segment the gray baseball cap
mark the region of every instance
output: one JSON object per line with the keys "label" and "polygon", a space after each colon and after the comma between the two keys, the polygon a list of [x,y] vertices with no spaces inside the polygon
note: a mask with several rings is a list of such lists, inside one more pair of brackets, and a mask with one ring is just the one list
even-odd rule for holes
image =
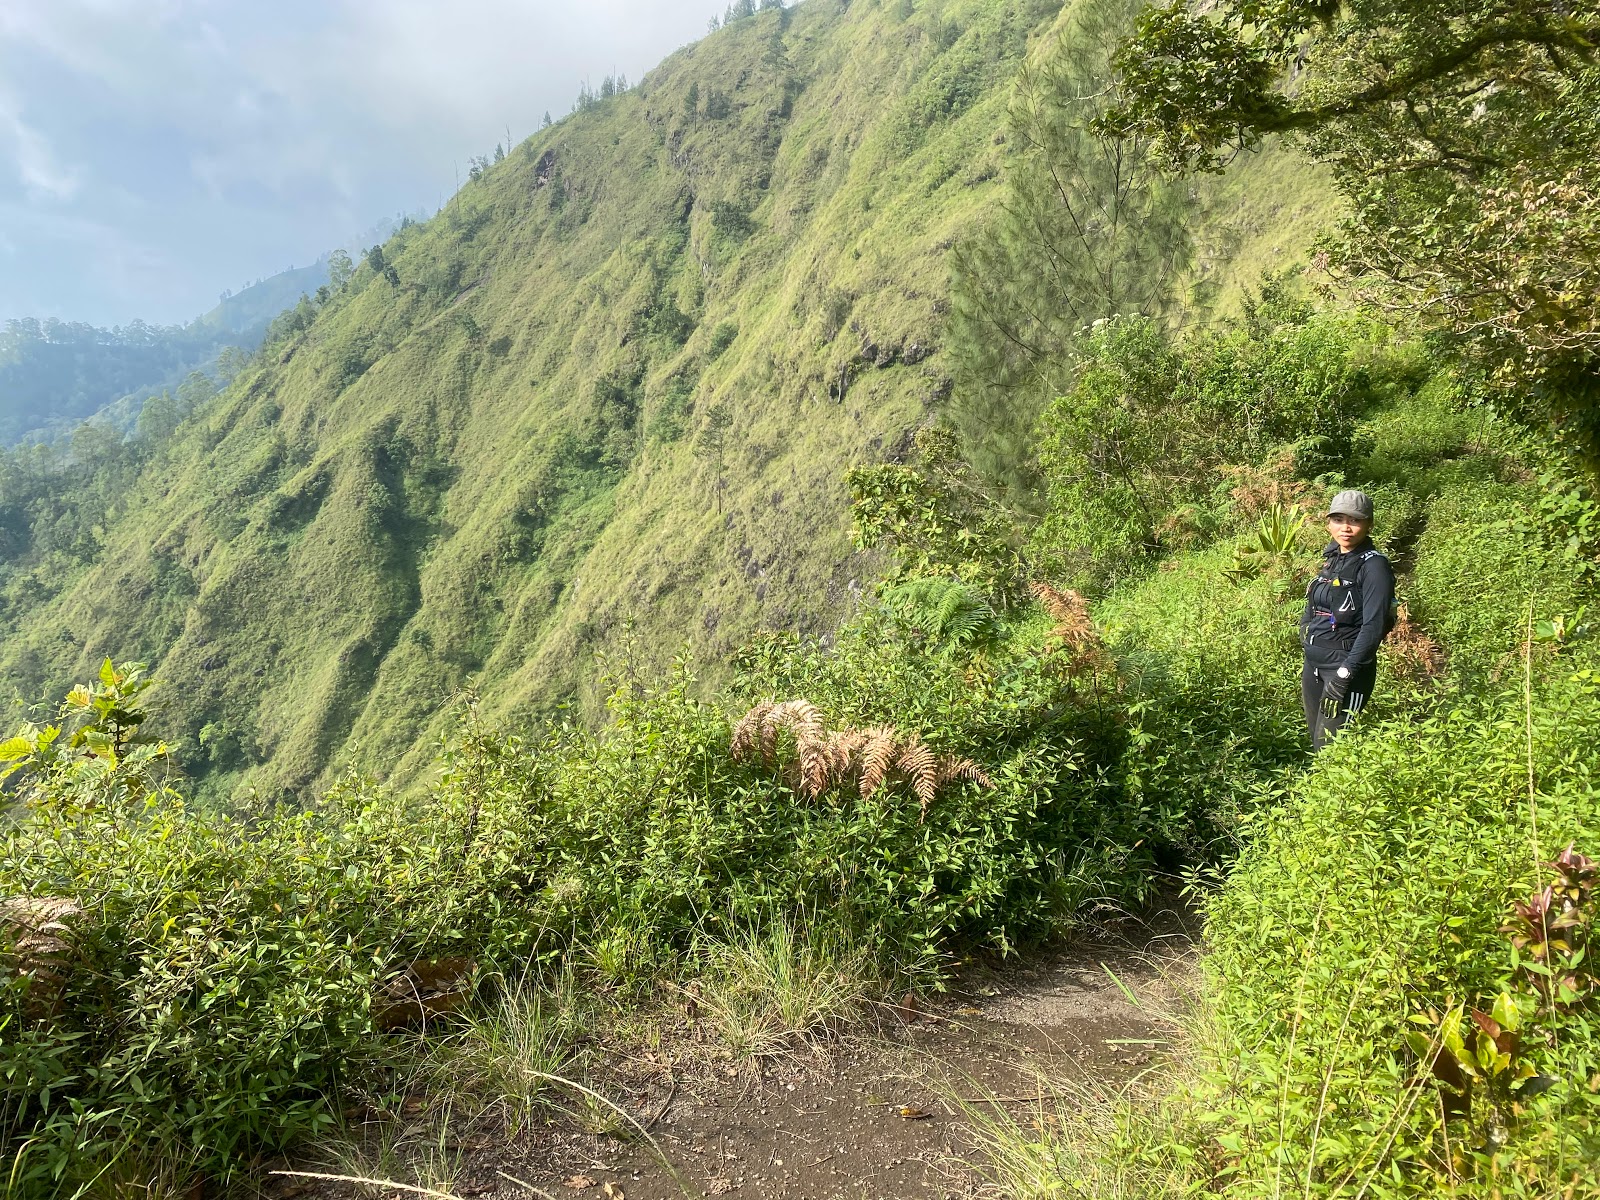
{"label": "gray baseball cap", "polygon": [[1342,491],[1335,496],[1328,507],[1328,515],[1332,516],[1336,514],[1348,516],[1369,522],[1373,520],[1374,510],[1371,498],[1365,493],[1359,490],[1350,489]]}

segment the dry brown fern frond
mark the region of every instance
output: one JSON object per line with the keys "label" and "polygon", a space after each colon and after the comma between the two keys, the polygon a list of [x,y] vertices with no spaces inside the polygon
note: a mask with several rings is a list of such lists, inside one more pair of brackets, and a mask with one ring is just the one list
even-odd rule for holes
{"label": "dry brown fern frond", "polygon": [[809,799],[817,799],[833,780],[833,760],[827,742],[796,739],[799,788]]}
{"label": "dry brown fern frond", "polygon": [[826,788],[832,774],[831,757],[821,713],[814,705],[802,698],[779,703],[772,711],[766,724],[763,748],[768,755],[765,761],[772,762],[776,757],[776,735],[779,728],[788,728],[793,735],[798,759],[801,790],[814,799]]}
{"label": "dry brown fern frond", "polygon": [[1094,623],[1088,602],[1077,590],[1062,590],[1040,580],[1030,584],[1030,590],[1041,602],[1047,613],[1056,623],[1047,636],[1047,647],[1064,649],[1068,653],[1071,673],[1077,673],[1097,670],[1107,665],[1108,658]]}
{"label": "dry brown fern frond", "polygon": [[779,703],[767,699],[756,705],[736,724],[730,744],[731,757],[743,761],[758,755],[769,769],[777,763],[777,731],[788,728],[794,737],[796,758],[792,767],[794,788],[809,799],[816,799],[828,788],[855,778],[862,799],[868,799],[892,778],[904,779],[918,796],[923,816],[942,785],[965,779],[992,788],[991,779],[971,760],[937,755],[914,733],[903,738],[892,724],[827,731],[820,710],[802,698]]}
{"label": "dry brown fern frond", "polygon": [[758,753],[766,765],[771,766],[770,758],[764,751],[767,721],[776,704],[775,700],[767,699],[757,703],[735,725],[730,745],[730,754],[737,761],[744,761],[754,753]]}
{"label": "dry brown fern frond", "polygon": [[836,782],[850,777],[858,771],[861,756],[869,741],[868,731],[849,728],[829,732],[827,736],[826,745],[830,761],[830,774]]}
{"label": "dry brown fern frond", "polygon": [[893,770],[899,754],[898,734],[893,726],[879,725],[867,730],[867,741],[861,755],[860,793],[863,799],[869,798],[888,778]]}
{"label": "dry brown fern frond", "polygon": [[1087,600],[1076,590],[1063,590],[1041,581],[1030,584],[1030,589],[1041,602],[1047,613],[1056,623],[1051,636],[1076,649],[1098,639]]}
{"label": "dry brown fern frond", "polygon": [[955,759],[948,755],[940,759],[938,781],[940,786],[963,780],[976,783],[985,788],[993,788],[994,784],[990,776],[975,762],[969,758]]}
{"label": "dry brown fern frond", "polygon": [[824,735],[824,720],[819,709],[804,699],[795,699],[778,704],[771,711],[767,723],[773,733],[778,728],[789,728],[798,740],[821,741]]}
{"label": "dry brown fern frond", "polygon": [[1418,684],[1430,682],[1442,674],[1446,665],[1446,657],[1443,648],[1412,620],[1407,606],[1400,605],[1396,623],[1382,648],[1396,674],[1407,681]]}
{"label": "dry brown fern frond", "polygon": [[910,784],[918,797],[924,814],[937,792],[939,784],[939,760],[932,750],[915,735],[911,735],[902,743],[897,761],[897,768]]}
{"label": "dry brown fern frond", "polygon": [[28,992],[24,1003],[27,1015],[33,1018],[51,1017],[58,1011],[70,967],[70,923],[83,912],[76,902],[68,898],[19,896],[0,901],[0,943],[10,947],[0,957],[13,971],[28,978]]}
{"label": "dry brown fern frond", "polygon": [[[755,752],[766,767],[775,766],[778,731],[788,729],[793,733],[798,747],[808,748],[814,757],[815,745],[824,738],[824,723],[820,711],[803,698],[779,703],[769,699],[755,704],[736,724],[730,744],[730,754],[735,760],[744,761]],[[807,757],[807,749],[802,749],[802,758]]]}

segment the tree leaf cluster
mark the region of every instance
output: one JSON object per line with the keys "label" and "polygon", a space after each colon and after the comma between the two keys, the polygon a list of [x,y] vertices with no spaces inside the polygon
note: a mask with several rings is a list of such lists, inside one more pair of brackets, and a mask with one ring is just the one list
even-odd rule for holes
{"label": "tree leaf cluster", "polygon": [[1193,211],[1187,186],[1162,176],[1145,137],[1109,137],[1097,127],[1111,103],[1111,58],[1141,6],[1122,0],[1092,0],[1075,5],[1050,35],[1048,46],[1028,59],[1016,81],[1005,138],[1004,197],[982,228],[958,244],[952,254],[953,281],[948,335],[959,365],[958,398],[950,414],[976,467],[1025,498],[1032,483],[1028,451],[1033,419],[1070,378],[1072,346],[1096,321],[1119,315],[1158,317],[1171,312],[1191,252]]}
{"label": "tree leaf cluster", "polygon": [[1175,168],[1215,169],[1235,151],[1275,134],[1294,135],[1311,156],[1329,165],[1350,212],[1327,263],[1375,303],[1419,313],[1480,361],[1515,402],[1553,419],[1593,469],[1600,460],[1600,325],[1595,304],[1600,203],[1594,157],[1600,12],[1592,3],[1550,5],[1536,0],[1454,0],[1438,3],[1309,4],[1244,0],[1220,5],[1181,3],[1151,9],[1116,58],[1125,91],[1100,128],[1153,143]]}

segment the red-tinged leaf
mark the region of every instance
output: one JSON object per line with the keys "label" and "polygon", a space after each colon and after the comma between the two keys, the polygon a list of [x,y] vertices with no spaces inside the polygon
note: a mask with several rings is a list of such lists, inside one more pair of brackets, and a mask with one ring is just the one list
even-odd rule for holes
{"label": "red-tinged leaf", "polygon": [[1515,1055],[1519,1040],[1517,1033],[1505,1028],[1489,1015],[1475,1009],[1471,1013],[1472,1018],[1482,1032],[1493,1044],[1500,1053],[1508,1055]]}

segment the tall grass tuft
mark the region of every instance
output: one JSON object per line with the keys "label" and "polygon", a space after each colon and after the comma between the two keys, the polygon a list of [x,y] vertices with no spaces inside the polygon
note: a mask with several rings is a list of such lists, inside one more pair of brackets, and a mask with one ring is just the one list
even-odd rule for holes
{"label": "tall grass tuft", "polygon": [[762,927],[739,925],[725,938],[708,937],[701,947],[707,967],[699,982],[698,1002],[724,1048],[738,1060],[770,1057],[801,1047],[840,1025],[859,1018],[866,1009],[876,978],[869,954],[845,942],[805,938],[792,924],[779,918]]}
{"label": "tall grass tuft", "polygon": [[1044,1098],[1022,1108],[980,1088],[975,1094],[945,1097],[966,1123],[971,1149],[967,1164],[1008,1200],[1146,1200],[1193,1195],[1198,1177],[1193,1160],[1147,1085],[1136,1085],[1111,1096],[1042,1073],[1034,1077],[1035,1094]]}
{"label": "tall grass tuft", "polygon": [[353,1187],[357,1195],[377,1200],[401,1194],[451,1197],[464,1158],[459,1142],[461,1129],[457,1111],[451,1104],[427,1109],[411,1118],[394,1115],[360,1125],[343,1136],[324,1137],[315,1144],[310,1158],[318,1165],[303,1172],[283,1172],[287,1175],[342,1182]]}
{"label": "tall grass tuft", "polygon": [[562,1075],[573,1061],[576,1045],[589,1030],[590,1004],[568,971],[547,991],[526,980],[510,986],[494,1004],[468,1016],[462,1029],[434,1051],[430,1065],[432,1089],[474,1099],[486,1108],[498,1111],[511,1131],[522,1129],[543,1109],[559,1108],[559,1092],[552,1094],[551,1077]]}

